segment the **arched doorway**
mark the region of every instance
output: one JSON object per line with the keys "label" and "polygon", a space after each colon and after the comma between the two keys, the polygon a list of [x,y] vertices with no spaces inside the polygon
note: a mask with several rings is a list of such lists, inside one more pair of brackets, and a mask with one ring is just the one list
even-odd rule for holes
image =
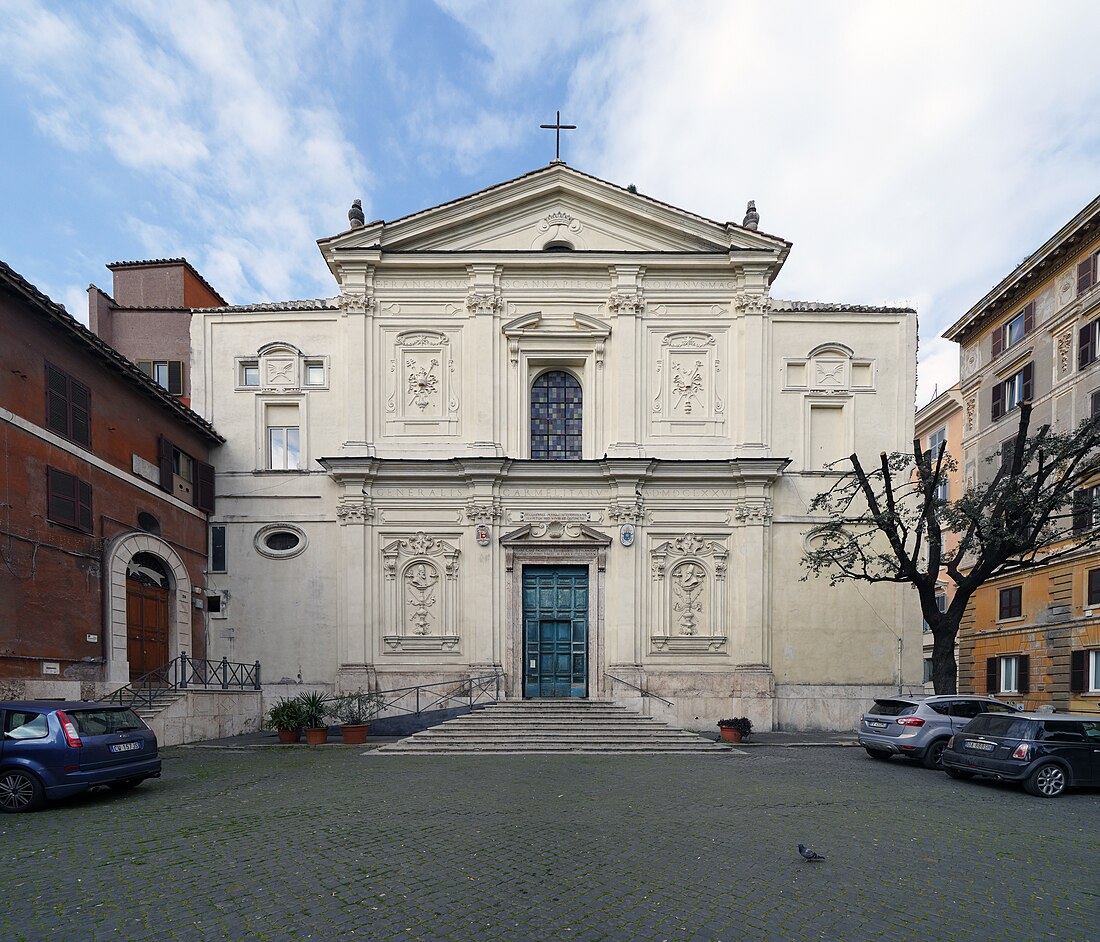
{"label": "arched doorway", "polygon": [[169,605],[171,581],[167,567],[163,560],[149,552],[139,552],[133,556],[127,565],[126,576],[126,603],[127,655],[130,681],[166,667],[170,658],[169,647]]}
{"label": "arched doorway", "polygon": [[108,592],[106,600],[108,682],[115,685],[125,684],[151,670],[168,664],[182,653],[192,654],[192,599],[191,580],[182,559],[172,546],[153,533],[132,531],[115,537],[104,550]]}

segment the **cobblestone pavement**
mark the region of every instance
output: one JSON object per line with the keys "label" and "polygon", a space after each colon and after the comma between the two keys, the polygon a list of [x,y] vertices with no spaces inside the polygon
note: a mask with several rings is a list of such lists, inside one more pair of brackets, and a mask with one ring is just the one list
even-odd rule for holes
{"label": "cobblestone pavement", "polygon": [[[878,763],[853,748],[764,748],[715,756],[588,756],[420,757],[364,755],[353,748],[164,749],[164,777],[127,794],[99,793],[60,803],[38,814],[0,817],[0,940],[19,940],[569,940],[1041,940],[1100,941],[1098,790],[1043,801],[1003,785],[960,782],[903,762]],[[829,856],[823,864],[804,863],[795,852],[800,840]]]}

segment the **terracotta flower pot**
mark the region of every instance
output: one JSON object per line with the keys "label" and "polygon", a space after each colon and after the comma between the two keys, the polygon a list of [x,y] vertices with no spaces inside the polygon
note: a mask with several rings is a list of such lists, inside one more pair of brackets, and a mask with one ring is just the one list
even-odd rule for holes
{"label": "terracotta flower pot", "polygon": [[291,744],[300,742],[302,729],[300,727],[296,728],[280,728],[277,730],[279,742],[285,744]]}
{"label": "terracotta flower pot", "polygon": [[326,743],[328,731],[324,726],[317,728],[307,728],[305,731],[307,745],[318,745]]}
{"label": "terracotta flower pot", "polygon": [[369,728],[369,724],[349,724],[340,726],[344,744],[364,744],[367,740]]}
{"label": "terracotta flower pot", "polygon": [[721,739],[726,742],[735,743],[742,743],[742,733],[737,729],[730,727],[719,727]]}

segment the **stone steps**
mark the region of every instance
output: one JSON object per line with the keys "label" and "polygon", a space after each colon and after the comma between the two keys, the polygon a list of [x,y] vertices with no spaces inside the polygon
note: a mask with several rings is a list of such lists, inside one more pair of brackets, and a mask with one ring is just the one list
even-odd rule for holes
{"label": "stone steps", "polygon": [[607,701],[563,700],[504,701],[478,709],[373,751],[380,754],[429,755],[528,754],[655,754],[728,754],[729,750],[688,731],[670,726]]}

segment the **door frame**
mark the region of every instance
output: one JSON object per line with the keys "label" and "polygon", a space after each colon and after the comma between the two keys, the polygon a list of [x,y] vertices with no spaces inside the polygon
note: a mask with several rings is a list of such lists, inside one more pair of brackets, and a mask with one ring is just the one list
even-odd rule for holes
{"label": "door frame", "polygon": [[522,588],[523,566],[582,566],[588,569],[588,699],[602,699],[609,688],[604,672],[607,666],[605,612],[606,570],[607,551],[613,541],[611,537],[584,524],[550,522],[526,525],[500,537],[500,543],[505,551],[507,606],[504,661],[509,696],[522,697],[524,686],[524,634]]}
{"label": "door frame", "polygon": [[[530,641],[527,634],[529,620],[528,611],[524,604],[523,619],[523,648],[521,652],[523,675],[522,694],[524,699],[575,699],[573,679],[573,640],[574,622],[581,619],[574,619],[575,610],[570,609],[568,616],[556,610],[553,617],[535,618],[537,641],[537,657],[541,659],[542,639],[542,625],[546,623],[567,625],[569,634],[570,690],[566,696],[552,695],[548,697],[538,694],[532,697],[528,696],[527,670],[531,656]],[[586,566],[542,566],[532,563],[524,563],[521,568],[521,584],[526,583],[533,570],[541,570],[545,573],[559,574],[568,569],[573,571],[570,576],[579,579],[583,572],[585,595],[589,594],[589,572]],[[583,693],[580,698],[587,698],[591,685],[591,665],[588,608],[584,612],[584,652]],[[540,667],[539,673],[541,689],[543,675]]]}

